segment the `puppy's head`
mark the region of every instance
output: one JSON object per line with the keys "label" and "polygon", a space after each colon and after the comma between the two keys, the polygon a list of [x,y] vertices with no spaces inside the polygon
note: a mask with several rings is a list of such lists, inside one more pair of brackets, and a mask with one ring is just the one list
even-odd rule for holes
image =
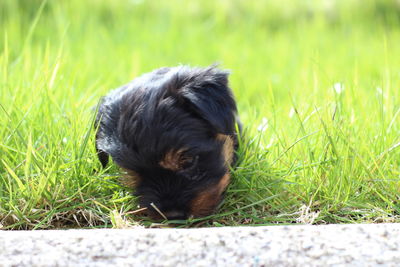
{"label": "puppy's head", "polygon": [[134,186],[142,207],[148,207],[149,215],[155,218],[161,217],[155,207],[169,219],[185,219],[190,216],[199,217],[211,214],[220,202],[223,194],[230,181],[229,167],[234,161],[234,151],[237,143],[235,129],[236,106],[231,91],[228,87],[227,73],[214,68],[199,68],[178,67],[160,69],[137,78],[132,83],[113,92],[105,98],[99,110],[100,122],[97,137],[97,146],[100,151],[110,154],[115,162],[126,171],[127,181]]}

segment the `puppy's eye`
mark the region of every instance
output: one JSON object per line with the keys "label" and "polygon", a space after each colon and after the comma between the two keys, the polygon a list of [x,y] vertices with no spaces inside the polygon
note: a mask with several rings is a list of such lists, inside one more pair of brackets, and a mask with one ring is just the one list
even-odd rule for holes
{"label": "puppy's eye", "polygon": [[184,156],[182,159],[182,168],[185,170],[189,170],[193,168],[197,164],[199,156]]}

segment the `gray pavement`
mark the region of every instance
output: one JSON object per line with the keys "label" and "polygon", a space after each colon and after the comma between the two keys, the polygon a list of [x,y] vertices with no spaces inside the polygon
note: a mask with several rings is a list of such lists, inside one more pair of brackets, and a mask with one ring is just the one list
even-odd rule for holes
{"label": "gray pavement", "polygon": [[285,226],[257,227],[236,227],[189,229],[145,229],[141,228],[122,230],[67,230],[27,231],[0,231],[0,266],[378,266],[400,266],[400,224],[363,224],[365,225]]}

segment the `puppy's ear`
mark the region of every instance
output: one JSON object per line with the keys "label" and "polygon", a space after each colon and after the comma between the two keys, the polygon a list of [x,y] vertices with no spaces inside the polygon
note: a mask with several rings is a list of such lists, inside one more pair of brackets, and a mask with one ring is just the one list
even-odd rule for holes
{"label": "puppy's ear", "polygon": [[180,102],[182,102],[185,108],[189,110],[208,122],[217,133],[232,134],[235,130],[235,122],[236,106],[231,89],[228,86],[228,72],[220,70],[212,66],[213,67],[192,69],[183,67],[176,74],[175,80],[176,84],[175,91],[178,95]]}
{"label": "puppy's ear", "polygon": [[104,151],[100,148],[100,144],[101,140],[100,136],[102,135],[102,130],[100,125],[101,121],[101,113],[97,110],[96,118],[95,121],[94,125],[96,133],[95,136],[95,146],[98,158],[101,163],[102,167],[105,168],[108,163],[109,159],[109,155]]}

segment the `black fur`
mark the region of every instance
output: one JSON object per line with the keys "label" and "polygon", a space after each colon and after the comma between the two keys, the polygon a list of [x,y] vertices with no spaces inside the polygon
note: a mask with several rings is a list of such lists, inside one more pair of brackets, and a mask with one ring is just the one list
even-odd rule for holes
{"label": "black fur", "polygon": [[[232,137],[237,148],[236,124],[237,120],[237,108],[231,91],[228,85],[228,73],[214,67],[202,68],[192,68],[184,66],[161,68],[141,76],[124,86],[113,91],[101,99],[96,122],[96,148],[103,167],[108,163],[109,154],[115,163],[124,169],[134,171],[141,178],[136,187],[136,193],[140,198],[140,206],[147,207],[151,216],[156,217],[157,213],[149,204],[153,203],[170,219],[184,219],[190,216],[192,211],[191,203],[201,193],[217,185],[225,174],[229,171],[222,156],[223,143],[216,138],[219,133]],[[160,163],[168,151],[184,150],[184,159],[188,159],[181,169],[175,171],[161,167]],[[212,205],[212,209],[199,213],[203,216],[212,212],[216,205]],[[216,204],[221,200],[223,196],[219,195]]]}

